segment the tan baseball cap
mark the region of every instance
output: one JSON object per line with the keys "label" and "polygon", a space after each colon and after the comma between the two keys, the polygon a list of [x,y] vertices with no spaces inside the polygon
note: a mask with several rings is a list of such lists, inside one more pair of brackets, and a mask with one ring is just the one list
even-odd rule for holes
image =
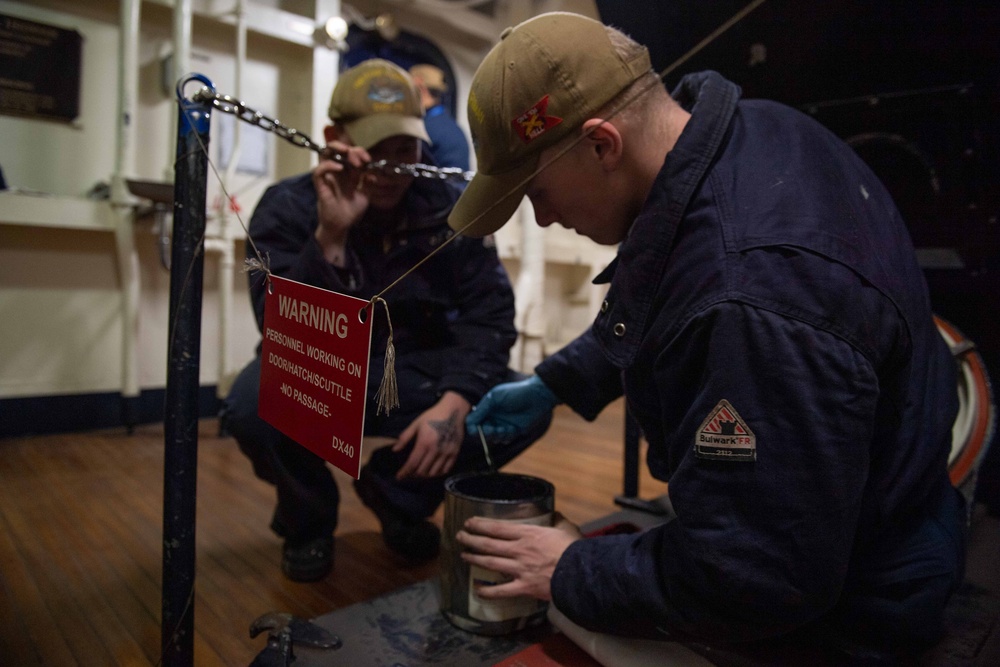
{"label": "tan baseball cap", "polygon": [[448,86],[446,85],[443,71],[437,67],[429,64],[418,64],[410,67],[409,72],[414,78],[419,78],[429,90],[441,93],[447,92]]}
{"label": "tan baseball cap", "polygon": [[390,136],[403,135],[415,137],[430,142],[423,121],[424,113],[419,95],[409,74],[397,65],[383,59],[371,59],[362,62],[341,74],[333,91],[328,113],[331,120],[343,125],[356,145],[369,149]]}
{"label": "tan baseball cap", "polygon": [[602,23],[577,14],[558,12],[543,14],[504,31],[473,77],[468,104],[468,118],[477,160],[477,171],[448,218],[450,228],[476,238],[495,232],[509,220],[523,198],[527,183],[521,183],[537,169],[540,152],[560,141],[651,68],[648,51],[643,49],[630,61],[623,60],[613,47]]}

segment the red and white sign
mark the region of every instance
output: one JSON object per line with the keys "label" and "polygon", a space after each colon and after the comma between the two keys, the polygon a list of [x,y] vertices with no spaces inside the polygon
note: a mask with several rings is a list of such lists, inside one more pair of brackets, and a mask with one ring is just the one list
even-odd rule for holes
{"label": "red and white sign", "polygon": [[372,314],[367,301],[270,275],[270,287],[265,302],[258,415],[286,435],[355,478],[359,475],[367,390]]}

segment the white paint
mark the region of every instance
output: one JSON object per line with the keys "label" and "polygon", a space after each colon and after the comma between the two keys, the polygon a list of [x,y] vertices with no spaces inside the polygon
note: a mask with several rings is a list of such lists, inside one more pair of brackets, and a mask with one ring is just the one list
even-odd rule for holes
{"label": "white paint", "polygon": [[[0,115],[0,158],[9,186],[48,194],[44,197],[0,193],[0,398],[155,389],[165,387],[168,331],[169,275],[160,265],[153,216],[143,215],[124,228],[108,201],[92,202],[83,197],[98,182],[109,183],[118,163],[124,177],[163,181],[165,165],[172,165],[176,144],[173,96],[163,93],[162,59],[173,50],[172,0],[144,0],[136,43],[134,117],[128,137],[135,152],[120,154],[115,132],[121,103],[117,91],[122,0],[33,0],[26,2],[0,1],[0,13],[80,31],[83,38],[80,118],[71,124]],[[336,79],[338,54],[285,27],[286,19],[296,18],[319,25],[340,9],[339,0],[316,0],[314,16],[291,15],[278,0],[246,0],[246,61],[234,33],[234,0],[190,0],[195,29],[191,37],[190,68],[210,78],[220,93],[239,93],[253,107],[321,140],[329,96]],[[221,199],[219,185],[210,171],[201,348],[201,384],[222,384],[251,358],[259,340],[242,271],[245,232],[235,215],[223,222],[215,203]],[[532,358],[551,353],[590,324],[604,292],[587,282],[615,253],[559,228],[541,231],[545,249],[542,338]],[[459,100],[466,99],[473,73],[492,42],[447,21],[436,20],[425,5],[409,11],[406,2],[393,3],[401,27],[434,40],[448,56],[456,73]],[[262,178],[237,172],[228,174],[226,187],[237,194],[244,225],[265,188],[278,179],[309,170],[312,154],[269,135],[270,172]],[[502,258],[517,285],[523,243],[516,223],[496,235]],[[568,9],[597,16],[589,0],[535,2],[520,0],[518,10],[532,12]],[[136,342],[133,355],[123,349],[128,329],[133,328]],[[459,123],[467,129],[464,104],[459,105]],[[218,141],[208,149],[213,160],[218,160]],[[531,321],[526,326],[534,336],[540,327]],[[128,314],[130,300],[136,305],[134,321]],[[496,37],[505,25],[495,24]]]}

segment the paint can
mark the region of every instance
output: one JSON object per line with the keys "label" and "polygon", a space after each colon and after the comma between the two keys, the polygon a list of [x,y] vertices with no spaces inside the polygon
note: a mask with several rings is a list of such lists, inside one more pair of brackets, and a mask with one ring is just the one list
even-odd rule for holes
{"label": "paint can", "polygon": [[492,472],[458,474],[446,480],[441,559],[441,611],[448,620],[458,628],[482,635],[503,635],[540,623],[545,619],[548,603],[528,596],[495,600],[482,599],[475,591],[476,584],[500,583],[509,580],[504,574],[468,564],[460,555],[464,549],[454,538],[467,519],[475,516],[547,526],[553,525],[554,511],[554,486],[544,479],[523,475]]}

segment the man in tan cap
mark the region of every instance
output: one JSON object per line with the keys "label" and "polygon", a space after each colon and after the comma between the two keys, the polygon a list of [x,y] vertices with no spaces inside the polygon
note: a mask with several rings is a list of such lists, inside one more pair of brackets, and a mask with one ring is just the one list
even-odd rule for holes
{"label": "man in tan cap", "polygon": [[[589,420],[623,393],[648,443],[647,461],[653,476],[667,482],[676,519],[641,533],[585,538],[566,521],[553,528],[472,518],[458,534],[468,562],[505,574],[510,582],[476,589],[484,599],[528,595],[551,600],[568,619],[592,631],[657,638],[681,638],[722,650],[773,656],[802,647],[836,660],[891,660],[938,637],[945,603],[962,578],[964,500],[949,483],[946,466],[957,407],[955,365],[932,320],[926,287],[903,221],[881,183],[848,146],[807,116],[774,102],[740,99],[740,88],[713,72],[687,75],[671,96],[651,69],[647,50],[618,31],[576,14],[544,14],[506,31],[475,74],[467,107],[479,168],[448,220],[453,228],[473,238],[499,229],[526,195],[541,226],[559,223],[602,244],[620,244],[617,258],[595,281],[611,283],[593,327],[537,367],[534,377],[491,389],[467,420],[467,427],[505,435],[520,433],[536,414],[562,401]],[[815,657],[780,664],[831,664]]]}
{"label": "man in tan cap", "polygon": [[425,124],[430,140],[429,150],[436,165],[444,167],[455,167],[465,170],[469,170],[469,145],[465,134],[445,106],[444,97],[449,90],[443,71],[434,65],[426,64],[418,64],[411,67],[409,71],[421,95],[421,101],[425,111]]}
{"label": "man in tan cap", "polygon": [[[379,416],[374,396],[381,382],[388,335],[384,318],[376,319],[373,332],[364,434],[394,438],[393,445],[374,450],[354,486],[362,501],[378,515],[386,545],[407,563],[418,564],[437,556],[440,530],[428,520],[444,498],[443,479],[449,473],[486,467],[480,440],[464,431],[464,416],[489,387],[512,376],[507,368],[509,349],[515,339],[513,293],[492,241],[458,238],[396,285],[385,297],[391,313],[400,407]],[[248,233],[275,275],[367,300],[414,267],[452,234],[445,221],[459,193],[453,182],[367,168],[372,162],[421,163],[421,140],[427,141],[420,98],[407,72],[385,60],[368,60],[342,73],[333,92],[328,113],[333,123],[324,130],[328,148],[342,159],[322,159],[310,173],[286,179],[268,189],[256,207]],[[339,499],[338,488],[325,462],[257,417],[260,359],[256,357],[238,376],[226,401],[222,424],[252,461],[256,474],[276,487],[277,503],[271,527],[284,539],[282,571],[295,582],[321,579],[331,570]],[[550,413],[537,420],[524,436],[494,446],[491,455],[497,466],[512,458],[547,429]],[[262,327],[266,288],[262,276],[250,277],[250,293],[258,323]]]}

